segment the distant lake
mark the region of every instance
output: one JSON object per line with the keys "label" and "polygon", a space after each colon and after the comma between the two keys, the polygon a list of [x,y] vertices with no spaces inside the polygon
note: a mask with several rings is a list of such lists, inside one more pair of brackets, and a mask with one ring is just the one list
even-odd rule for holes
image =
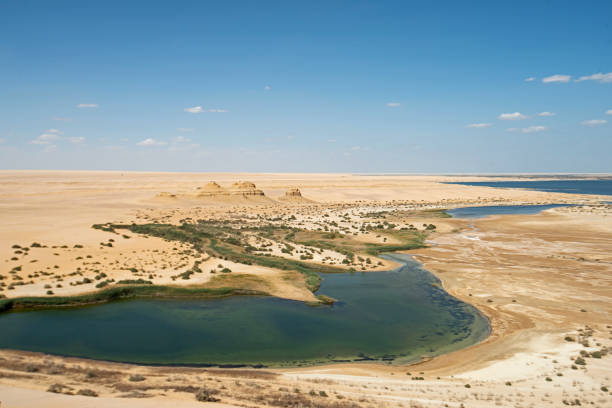
{"label": "distant lake", "polygon": [[213,300],[129,300],[82,308],[7,313],[0,316],[0,347],[106,360],[153,364],[236,365],[253,365],[292,366],[343,361],[377,361],[403,363],[469,346],[485,339],[490,331],[488,320],[475,308],[453,297],[441,288],[439,280],[406,255],[395,254],[385,256],[404,265],[400,268],[386,272],[324,274],[320,292],[340,300],[332,306],[309,306],[305,303],[269,297],[239,296]]}
{"label": "distant lake", "polygon": [[553,208],[569,206],[565,204],[549,204],[545,205],[518,205],[496,206],[485,206],[463,207],[447,210],[445,211],[454,218],[483,218],[492,215],[532,214],[536,214],[542,211]]}
{"label": "distant lake", "polygon": [[494,181],[472,182],[449,182],[445,184],[454,184],[474,186],[479,186],[503,188],[518,188],[541,191],[577,194],[604,195],[612,195],[612,179],[597,179],[595,180],[551,180],[509,181]]}

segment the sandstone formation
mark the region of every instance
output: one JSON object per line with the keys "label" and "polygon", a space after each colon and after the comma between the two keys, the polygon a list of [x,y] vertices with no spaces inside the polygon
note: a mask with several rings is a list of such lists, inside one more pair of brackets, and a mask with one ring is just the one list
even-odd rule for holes
{"label": "sandstone formation", "polygon": [[303,197],[299,188],[291,188],[285,192],[284,196],[279,197],[279,200],[284,202],[297,203],[310,203],[314,202]]}
{"label": "sandstone formation", "polygon": [[234,183],[233,183],[229,190],[231,196],[241,196],[245,198],[254,197],[266,197],[263,191],[256,188],[256,186],[254,183],[246,181],[239,181]]}

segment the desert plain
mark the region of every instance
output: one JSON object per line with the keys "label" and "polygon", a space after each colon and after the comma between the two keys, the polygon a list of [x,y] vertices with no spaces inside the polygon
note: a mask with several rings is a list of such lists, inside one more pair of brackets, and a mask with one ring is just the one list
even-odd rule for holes
{"label": "desert plain", "polygon": [[[379,362],[334,364],[283,368],[242,368],[151,366],[100,361],[5,349],[0,351],[0,402],[2,407],[264,407],[507,407],[612,406],[612,357],[608,351],[612,344],[612,208],[609,197],[446,184],[450,181],[487,181],[486,176],[310,174],[166,173],[24,171],[0,171],[0,300],[80,296],[127,284],[213,290],[226,287],[310,303],[329,301],[314,294],[318,282],[294,270],[237,262],[214,251],[195,252],[191,245],[140,232],[137,228],[116,229],[112,227],[151,223],[175,226],[200,222],[296,228],[306,234],[342,239],[343,247],[314,248],[295,239],[290,242],[278,234],[247,234],[240,243],[255,254],[267,253],[290,262],[302,262],[314,268],[332,268],[372,272],[393,269],[397,265],[378,256],[359,252],[368,245],[394,248],[411,255],[440,280],[446,292],[474,306],[489,319],[491,334],[481,343],[405,366]],[[468,206],[573,203],[532,215],[499,215],[474,220],[444,217],[441,210]],[[416,249],[401,249],[407,233],[421,241]],[[350,255],[336,248],[352,248]]]}

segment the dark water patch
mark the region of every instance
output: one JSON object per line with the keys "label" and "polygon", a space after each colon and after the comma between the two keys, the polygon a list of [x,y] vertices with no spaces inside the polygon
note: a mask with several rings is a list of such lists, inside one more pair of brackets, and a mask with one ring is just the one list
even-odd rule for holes
{"label": "dark water patch", "polygon": [[167,364],[239,366],[294,366],[342,361],[378,361],[403,363],[464,347],[483,340],[489,333],[488,320],[473,307],[454,298],[440,288],[440,281],[405,255],[392,255],[392,259],[406,264],[391,272],[379,272],[325,275],[321,292],[343,301],[330,306],[313,308],[301,302],[265,297],[235,297],[213,300],[139,300],[123,301],[85,308],[8,313],[0,316],[0,347],[106,360],[151,364]]}
{"label": "dark water patch", "polygon": [[473,186],[479,186],[503,188],[519,188],[540,191],[576,194],[603,195],[612,195],[612,179],[600,179],[578,180],[569,179],[571,180],[557,180],[505,181],[460,182],[449,182],[445,184],[455,184]]}

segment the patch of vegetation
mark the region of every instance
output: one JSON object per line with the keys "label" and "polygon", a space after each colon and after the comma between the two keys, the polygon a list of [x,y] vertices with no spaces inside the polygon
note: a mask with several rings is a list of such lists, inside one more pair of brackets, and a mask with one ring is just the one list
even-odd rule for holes
{"label": "patch of vegetation", "polygon": [[137,279],[131,279],[121,280],[117,282],[117,284],[121,284],[140,285],[151,285],[152,283],[152,281],[145,280],[141,278]]}
{"label": "patch of vegetation", "polygon": [[260,291],[244,289],[237,289],[229,287],[207,288],[194,288],[147,285],[139,285],[137,286],[121,286],[109,288],[98,292],[76,296],[34,297],[24,297],[4,299],[0,299],[0,312],[71,307],[91,305],[123,299],[138,298],[218,298],[236,295],[268,295]]}
{"label": "patch of vegetation", "polygon": [[352,262],[356,253],[364,253],[375,256],[385,252],[390,252],[420,248],[424,246],[425,235],[421,232],[414,230],[393,230],[381,228],[367,228],[373,233],[386,235],[400,242],[399,244],[375,243],[369,243],[360,241],[349,235],[343,235],[336,233],[330,233],[319,231],[300,230],[294,233],[290,238],[294,243],[326,250],[334,251],[343,254]]}
{"label": "patch of vegetation", "polygon": [[[267,254],[261,255],[245,250],[248,246],[244,240],[243,231],[255,232],[262,236],[270,236],[281,231],[290,231],[283,227],[269,226],[245,228],[233,227],[230,223],[207,221],[200,221],[196,224],[183,224],[178,226],[169,224],[105,224],[103,228],[110,229],[114,232],[119,229],[126,229],[134,233],[158,237],[170,241],[177,241],[189,244],[198,252],[205,252],[215,257],[225,259],[237,263],[249,265],[253,264],[283,270],[296,270],[305,276],[305,281],[308,289],[314,292],[319,288],[321,279],[318,273],[336,273],[345,272],[344,269],[330,266],[314,265],[304,262]],[[102,225],[97,228],[102,230]]]}

